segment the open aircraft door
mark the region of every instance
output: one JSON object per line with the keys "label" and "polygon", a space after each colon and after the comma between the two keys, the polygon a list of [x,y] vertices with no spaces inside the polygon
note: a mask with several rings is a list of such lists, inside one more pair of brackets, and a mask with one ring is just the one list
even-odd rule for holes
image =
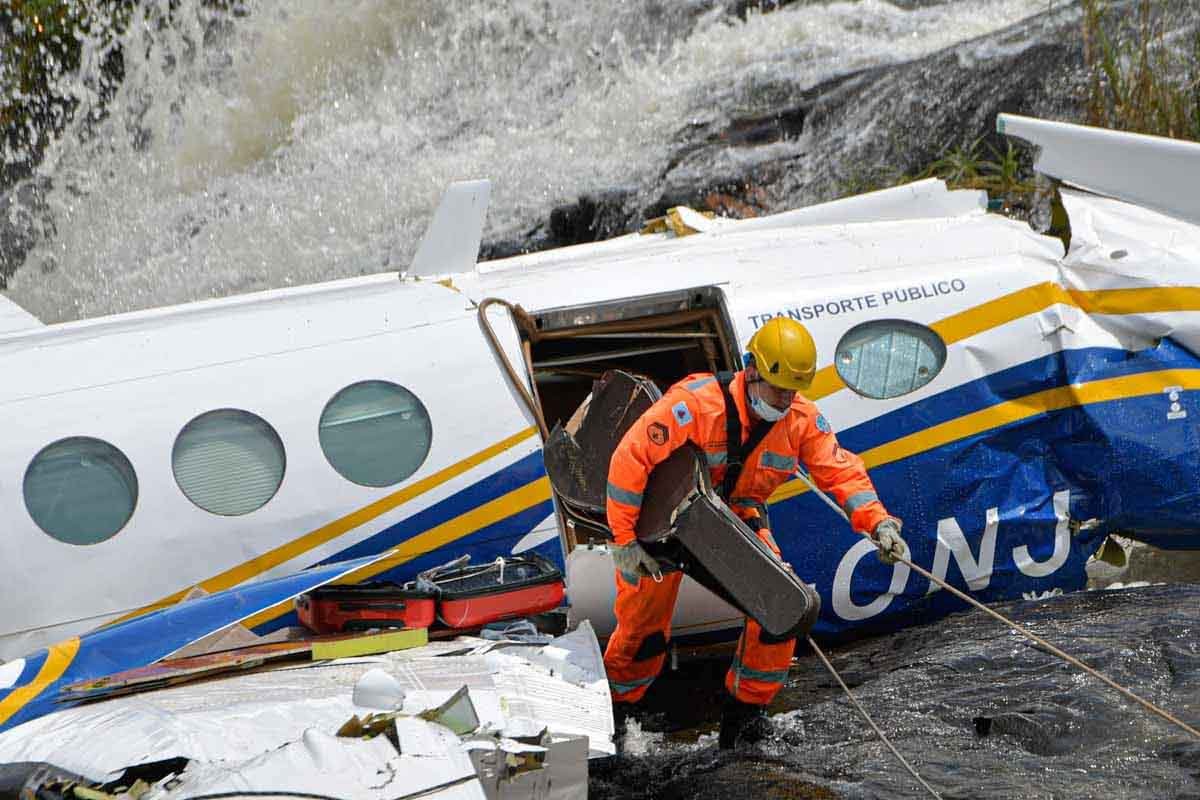
{"label": "open aircraft door", "polygon": [[[601,636],[611,631],[614,588],[611,563],[606,547],[609,537],[603,507],[609,456],[626,428],[669,386],[690,373],[730,371],[740,368],[740,349],[719,287],[701,287],[654,295],[530,311],[494,299],[479,304],[495,331],[495,348],[507,354],[521,386],[513,393],[536,413],[544,444],[544,456],[567,555],[568,589],[575,614],[589,618]],[[738,625],[743,614],[689,578],[684,581],[673,627],[680,634],[708,632]],[[507,306],[511,322],[500,323],[494,304]]]}

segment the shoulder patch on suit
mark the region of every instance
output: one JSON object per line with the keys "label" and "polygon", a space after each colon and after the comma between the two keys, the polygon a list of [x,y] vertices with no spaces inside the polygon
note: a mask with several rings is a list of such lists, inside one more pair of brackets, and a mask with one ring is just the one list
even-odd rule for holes
{"label": "shoulder patch on suit", "polygon": [[685,401],[678,401],[672,408],[672,413],[677,424],[681,426],[686,425],[692,422],[693,418],[689,410]]}
{"label": "shoulder patch on suit", "polygon": [[815,422],[817,429],[824,433],[829,433],[833,430],[823,414],[818,414]]}
{"label": "shoulder patch on suit", "polygon": [[648,427],[647,431],[649,439],[656,445],[662,445],[666,444],[669,438],[669,433],[667,427],[661,423],[657,422],[653,422]]}

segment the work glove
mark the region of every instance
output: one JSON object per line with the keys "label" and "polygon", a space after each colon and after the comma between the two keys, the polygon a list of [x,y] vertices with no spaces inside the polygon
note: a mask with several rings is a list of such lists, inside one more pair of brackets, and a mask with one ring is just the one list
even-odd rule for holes
{"label": "work glove", "polygon": [[898,558],[909,559],[909,549],[900,534],[901,526],[901,521],[893,517],[889,517],[878,523],[871,536],[878,548],[878,556],[881,561],[890,565],[896,563]]}
{"label": "work glove", "polygon": [[656,560],[642,548],[640,544],[635,540],[626,545],[609,547],[615,567],[632,585],[636,585],[642,575],[653,577],[657,580],[661,580],[662,576],[661,568]]}

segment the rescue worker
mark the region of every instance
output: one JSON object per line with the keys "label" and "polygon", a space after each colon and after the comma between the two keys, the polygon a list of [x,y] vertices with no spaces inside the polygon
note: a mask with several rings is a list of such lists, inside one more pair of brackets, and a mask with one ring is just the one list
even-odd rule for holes
{"label": "rescue worker", "polygon": [[[661,574],[659,563],[639,544],[634,533],[640,510],[642,494],[652,469],[688,441],[704,450],[714,487],[721,487],[724,501],[779,558],[780,552],[768,527],[765,502],[775,489],[791,477],[800,458],[819,487],[832,495],[847,513],[855,530],[870,532],[885,563],[909,555],[900,533],[901,523],[881,505],[861,458],[841,448],[830,426],[812,402],[797,393],[809,388],[815,374],[816,350],[809,332],[797,321],[777,316],[764,324],[749,341],[745,369],[732,376],[695,373],[675,384],[629,428],[611,457],[606,500],[607,519],[615,541],[612,549],[616,572],[615,628],[604,655],[615,711],[622,720],[632,704],[640,701],[663,665],[668,646],[671,619],[683,573],[676,571]],[[769,732],[765,709],[780,689],[789,669],[796,640],[773,641],[748,617],[724,683],[728,693],[722,715],[719,747],[732,748],[738,740],[757,741]],[[729,402],[736,408],[742,440],[733,448],[726,443],[736,428],[727,424],[726,407]],[[741,474],[726,475],[727,462],[742,462]],[[734,458],[756,438],[762,440],[741,459]]]}

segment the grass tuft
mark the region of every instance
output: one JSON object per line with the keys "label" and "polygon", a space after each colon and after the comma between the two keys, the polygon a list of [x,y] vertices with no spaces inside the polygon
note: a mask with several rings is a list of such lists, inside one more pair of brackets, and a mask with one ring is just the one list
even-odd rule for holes
{"label": "grass tuft", "polygon": [[1200,140],[1200,28],[1185,34],[1167,32],[1165,13],[1156,13],[1153,0],[1141,0],[1134,15],[1127,19],[1115,19],[1108,0],[1082,0],[1084,60],[1089,73],[1089,87],[1086,110],[1088,125],[1180,139]]}

